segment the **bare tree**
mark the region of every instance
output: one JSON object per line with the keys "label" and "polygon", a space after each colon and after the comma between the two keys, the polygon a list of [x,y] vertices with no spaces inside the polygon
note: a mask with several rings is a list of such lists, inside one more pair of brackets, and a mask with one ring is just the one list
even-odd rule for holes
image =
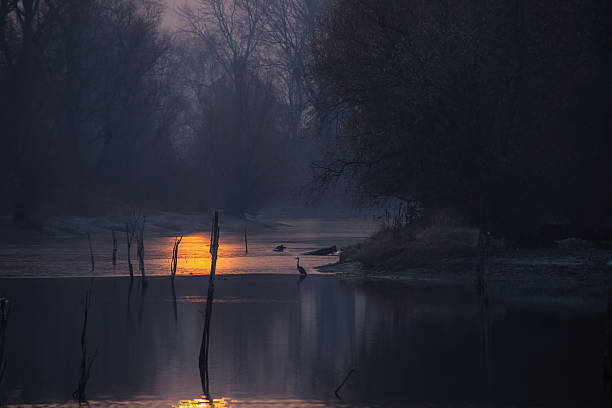
{"label": "bare tree", "polygon": [[196,0],[194,6],[185,6],[180,8],[179,12],[185,24],[184,31],[197,36],[204,44],[208,53],[221,69],[224,75],[231,79],[238,92],[244,83],[249,66],[258,64],[258,55],[264,36],[266,24],[265,16],[271,0]]}
{"label": "bare tree", "polygon": [[288,109],[289,137],[297,137],[303,124],[305,111],[312,97],[310,85],[306,78],[306,63],[310,43],[316,27],[316,18],[327,2],[326,0],[272,0],[267,10],[265,41],[271,48],[267,55],[269,65],[277,72],[280,79],[280,86],[286,99]]}
{"label": "bare tree", "polygon": [[198,0],[193,8],[183,7],[180,11],[185,27],[183,31],[189,45],[189,56],[192,60],[189,84],[199,110],[194,116],[193,162],[201,173],[208,174],[213,171],[225,175],[211,182],[211,191],[225,190],[225,195],[214,194],[217,206],[223,207],[230,212],[241,215],[270,189],[270,177],[283,161],[271,159],[276,156],[283,158],[286,144],[281,138],[280,116],[282,111],[275,84],[269,76],[264,55],[268,52],[266,37],[268,11],[271,0]]}
{"label": "bare tree", "polygon": [[[607,80],[600,67],[605,66],[599,25],[594,17],[602,10],[602,3],[564,1],[564,7],[521,1],[501,3],[456,3],[445,1],[418,2],[359,0],[334,0],[321,16],[312,44],[308,72],[314,82],[316,118],[327,149],[327,158],[314,166],[323,187],[335,180],[345,181],[356,194],[368,201],[392,199],[425,203],[426,212],[441,204],[458,209],[474,224],[483,229],[513,234],[537,224],[537,219],[554,209],[557,214],[582,216],[581,204],[566,205],[569,180],[560,181],[558,174],[567,174],[570,163],[578,179],[591,180],[581,166],[573,164],[585,156],[570,147],[578,142],[592,158],[604,159],[595,146],[612,146],[604,137],[602,121],[586,140],[573,127],[570,113],[590,117],[598,116],[594,101],[609,98],[591,84]],[[534,212],[531,201],[523,199],[527,188],[535,201],[546,204]],[[605,189],[596,182],[588,193],[605,199],[599,193]],[[589,102],[582,108],[575,93],[590,95]],[[578,29],[567,30],[577,19],[581,20]],[[609,161],[602,160],[597,168],[609,168]],[[541,25],[543,15],[550,24]],[[594,205],[602,215],[603,206]]]}

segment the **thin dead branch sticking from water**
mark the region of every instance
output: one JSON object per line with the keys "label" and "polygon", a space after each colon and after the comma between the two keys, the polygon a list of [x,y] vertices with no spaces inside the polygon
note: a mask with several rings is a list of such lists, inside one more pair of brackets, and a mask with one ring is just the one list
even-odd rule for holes
{"label": "thin dead branch sticking from water", "polygon": [[612,282],[610,282],[608,287],[607,302],[606,325],[606,350],[604,358],[604,384],[606,388],[608,399],[608,406],[612,407]]}
{"label": "thin dead branch sticking from water", "polygon": [[482,388],[483,396],[483,402],[488,403],[492,372],[490,350],[490,345],[491,331],[489,313],[489,297],[487,279],[487,264],[489,252],[489,239],[484,227],[484,216],[483,214],[479,231],[478,243],[479,253],[479,262],[477,268],[477,296],[479,320],[480,338],[481,362],[483,370],[483,384]]}
{"label": "thin dead branch sticking from water", "polygon": [[244,235],[245,249],[245,253],[248,254],[248,249],[247,232],[246,228],[245,226]]}
{"label": "thin dead branch sticking from water", "polygon": [[137,231],[136,236],[138,247],[137,253],[139,261],[139,269],[141,273],[142,278],[145,279],[144,250],[144,232],[145,218],[143,215],[138,225],[137,223]]}
{"label": "thin dead branch sticking from water", "polygon": [[126,236],[128,252],[127,254],[130,277],[133,277],[133,266],[131,262],[131,245],[135,237],[137,244],[137,255],[139,262],[139,269],[143,278],[145,278],[144,261],[144,231],[145,217],[141,215],[139,211],[135,211],[132,211],[128,220],[126,223]]}
{"label": "thin dead branch sticking from water", "polygon": [[91,239],[89,232],[87,235],[89,247],[90,252],[91,266],[91,271],[93,272],[95,268],[94,258]]}
{"label": "thin dead branch sticking from water", "polygon": [[112,263],[114,267],[116,264],[118,247],[117,238],[115,234],[115,230],[113,228],[112,231],[113,248],[112,259]]}
{"label": "thin dead branch sticking from water", "polygon": [[209,279],[204,328],[199,358],[199,366],[202,385],[204,395],[210,400],[208,366],[208,358],[210,327],[214,297],[214,281],[216,268],[216,264],[219,244],[219,238],[218,211],[215,211],[211,228],[210,252],[212,257],[211,262],[211,269]]}
{"label": "thin dead branch sticking from water", "polygon": [[129,221],[126,224],[126,231],[127,253],[127,257],[129,269],[130,277],[133,278],[133,266],[131,260],[131,245],[134,235],[132,227]]}
{"label": "thin dead branch sticking from water", "polygon": [[343,380],[334,392],[334,395],[338,398],[340,398],[340,395],[338,394],[340,390],[343,386],[348,380],[349,378],[355,370],[353,367],[347,374]]}
{"label": "thin dead branch sticking from water", "polygon": [[4,298],[0,298],[0,384],[1,384],[6,370],[7,362],[4,358],[5,341],[6,335],[6,330],[9,312],[9,304],[8,300]]}
{"label": "thin dead branch sticking from water", "polygon": [[178,249],[183,237],[182,233],[180,236],[178,234],[175,238],[171,262],[171,278],[174,283],[174,279],[176,274],[177,267],[178,253]]}
{"label": "thin dead branch sticking from water", "polygon": [[72,395],[73,398],[78,400],[79,404],[83,403],[87,403],[85,392],[90,373],[91,367],[96,356],[96,352],[89,360],[87,354],[87,344],[86,340],[87,330],[88,314],[91,303],[91,295],[92,291],[91,288],[86,291],[84,304],[85,308],[83,326],[81,336],[81,342],[82,356],[80,370],[80,375],[77,388]]}

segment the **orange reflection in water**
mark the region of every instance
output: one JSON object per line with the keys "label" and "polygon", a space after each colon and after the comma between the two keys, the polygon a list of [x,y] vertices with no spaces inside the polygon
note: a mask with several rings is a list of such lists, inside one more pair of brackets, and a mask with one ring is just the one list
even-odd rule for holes
{"label": "orange reflection in water", "polygon": [[226,408],[230,407],[230,400],[225,398],[218,399],[214,399],[211,401],[205,398],[197,398],[199,399],[183,400],[179,401],[178,405],[173,405],[173,408]]}
{"label": "orange reflection in water", "polygon": [[[185,408],[189,407],[206,408],[227,408],[231,407],[236,408],[259,408],[263,407],[270,408],[326,408],[330,405],[320,401],[308,401],[288,398],[284,399],[251,399],[245,400],[224,398],[218,399],[214,399],[212,403],[207,399],[203,397],[198,399],[184,400],[179,401],[178,405],[172,405],[172,408]],[[334,404],[333,406],[341,407],[345,407],[345,405]]]}
{"label": "orange reflection in water", "polygon": [[[179,247],[177,275],[192,274],[197,275],[210,273],[211,262],[210,245],[210,238],[205,234],[186,235],[181,242]],[[243,252],[243,246],[236,242],[225,240],[219,248],[219,255],[217,261],[217,269],[220,272],[227,269],[231,269],[236,260],[232,255]],[[160,252],[171,254],[174,243],[174,238],[169,238],[164,241],[165,248]]]}

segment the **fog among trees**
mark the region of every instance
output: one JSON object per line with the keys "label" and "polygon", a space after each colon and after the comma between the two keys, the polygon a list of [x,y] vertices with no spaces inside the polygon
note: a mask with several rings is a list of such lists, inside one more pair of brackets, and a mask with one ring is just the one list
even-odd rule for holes
{"label": "fog among trees", "polygon": [[[2,128],[2,208],[14,214],[16,222],[36,226],[47,216],[68,213],[89,213],[126,205],[177,210],[206,210],[215,206],[240,216],[278,198],[289,199],[304,180],[309,161],[303,116],[307,104],[304,62],[319,1],[197,1],[176,10],[165,10],[161,2],[142,0],[35,0],[29,1],[3,0],[0,9],[0,75]],[[161,29],[162,14],[178,12],[179,28]]]}
{"label": "fog among trees", "polygon": [[[2,210],[13,215],[16,223],[37,226],[50,215],[100,212],[123,205],[199,212],[214,207],[241,216],[275,202],[296,199],[298,191],[347,190],[363,205],[382,204],[392,201],[423,209],[414,217],[425,217],[437,208],[451,208],[469,223],[525,243],[542,222],[569,223],[596,235],[609,226],[612,206],[612,141],[610,137],[610,11],[607,2],[563,0],[555,3],[515,1],[492,4],[474,1],[332,0],[196,0],[173,7],[151,0],[0,0],[0,111],[2,130],[0,153]],[[162,27],[163,13],[173,13],[173,25]]]}

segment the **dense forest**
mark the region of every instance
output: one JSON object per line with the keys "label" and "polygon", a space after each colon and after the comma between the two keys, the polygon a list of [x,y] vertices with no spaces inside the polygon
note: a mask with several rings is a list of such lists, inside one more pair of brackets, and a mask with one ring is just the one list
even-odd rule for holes
{"label": "dense forest", "polygon": [[470,1],[335,0],[322,15],[312,43],[311,75],[318,88],[314,105],[327,131],[327,161],[319,169],[319,181],[324,184],[340,179],[352,185],[352,190],[367,201],[393,197],[405,203],[418,203],[416,217],[423,217],[436,208],[452,208],[469,223],[518,242],[532,243],[538,228],[546,224],[565,224],[566,234],[594,239],[610,239],[612,197],[611,76],[611,11],[608,2],[563,0],[559,2],[531,1],[488,2]]}
{"label": "dense forest", "polygon": [[[611,12],[609,3],[586,0],[484,2],[480,1],[330,0],[195,0],[172,10],[151,0],[0,0],[0,42],[1,190],[3,211],[12,213],[17,222],[36,225],[47,215],[102,210],[124,203],[177,210],[201,210],[217,206],[238,215],[289,196],[301,186],[349,190],[362,205],[402,202],[414,218],[424,218],[438,208],[451,208],[468,223],[521,242],[531,242],[539,225],[563,224],[595,239],[607,239],[612,217],[611,58]],[[162,16],[176,12],[177,27],[161,27]]]}
{"label": "dense forest", "polygon": [[[308,165],[309,148],[301,134],[307,98],[304,70],[305,53],[318,7],[318,1],[246,1],[202,0],[178,9],[165,9],[161,2],[142,0],[4,0],[0,2],[0,119],[2,123],[1,170],[2,208],[13,214],[17,223],[37,225],[48,215],[102,211],[124,204],[180,210],[205,210],[214,206],[236,214],[255,209],[276,197],[292,193]],[[178,13],[181,27],[169,29],[160,26],[164,13]]]}

